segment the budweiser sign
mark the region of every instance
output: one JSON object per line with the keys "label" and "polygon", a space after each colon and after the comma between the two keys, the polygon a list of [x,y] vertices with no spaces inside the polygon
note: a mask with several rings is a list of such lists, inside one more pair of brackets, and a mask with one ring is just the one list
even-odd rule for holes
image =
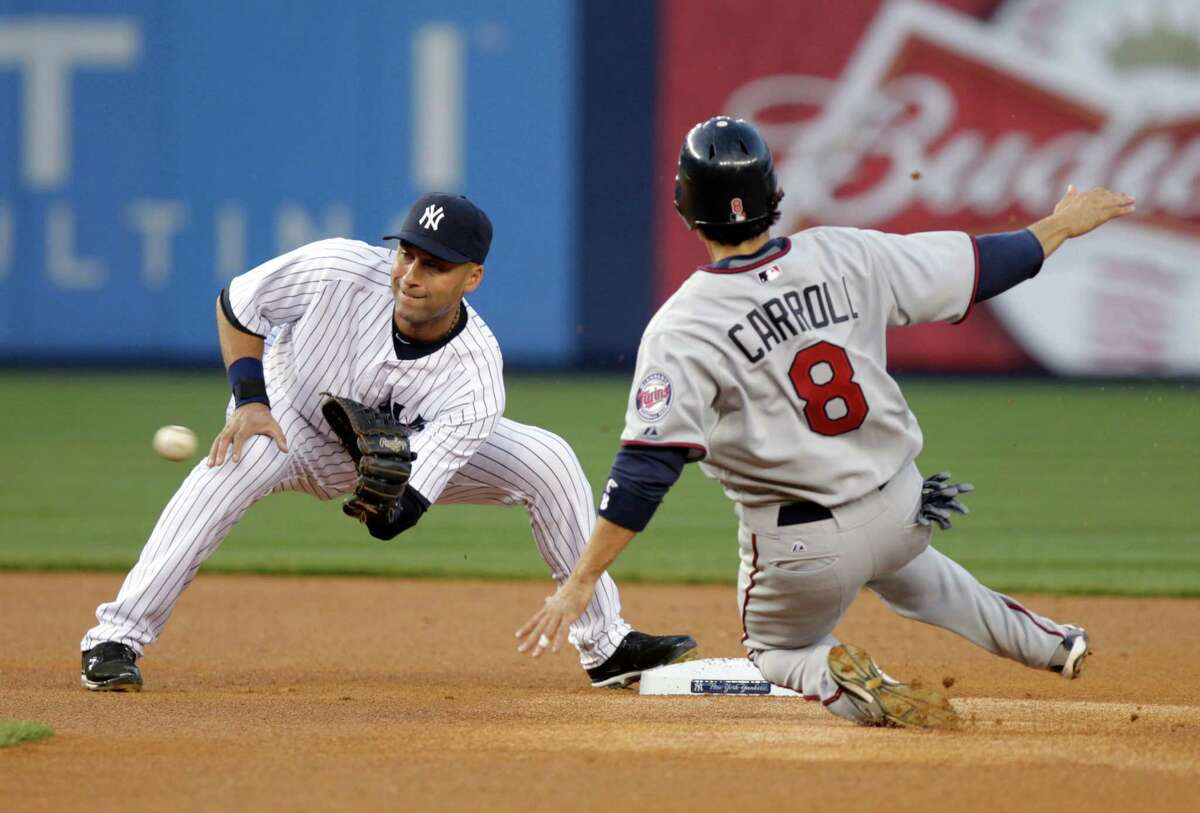
{"label": "budweiser sign", "polygon": [[[979,232],[1021,227],[1049,213],[1070,182],[1083,189],[1100,184],[1138,198],[1137,218],[1068,244],[1048,265],[1043,278],[995,300],[995,314],[1028,353],[1049,368],[1068,373],[1200,373],[1200,282],[1200,97],[1192,110],[1178,101],[1156,102],[1141,84],[1134,90],[1057,56],[1049,43],[1032,50],[1017,41],[1022,29],[1044,31],[1026,23],[1039,4],[1032,0],[1007,13],[1005,26],[982,23],[949,10],[920,3],[893,3],[874,20],[839,80],[783,74],[758,78],[735,91],[724,111],[758,121],[776,153],[787,223],[825,223],[902,231],[955,229]],[[800,106],[815,112],[790,122],[780,112]]]}

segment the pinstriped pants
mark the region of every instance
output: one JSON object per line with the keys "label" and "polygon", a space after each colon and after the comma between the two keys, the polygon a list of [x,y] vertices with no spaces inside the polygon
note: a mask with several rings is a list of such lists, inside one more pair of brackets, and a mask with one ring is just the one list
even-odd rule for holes
{"label": "pinstriped pants", "polygon": [[[136,564],[127,576],[116,598],[97,607],[97,623],[81,641],[83,651],[103,641],[119,641],[140,653],[159,636],[181,594],[251,504],[275,491],[302,491],[328,499],[338,495],[306,482],[286,455],[278,451],[273,441],[260,435],[245,443],[241,461],[211,468],[203,461],[196,465],[164,509]],[[436,504],[522,505],[527,509],[538,550],[557,581],[567,578],[588,541],[595,519],[591,488],[572,448],[561,438],[545,430],[501,418],[493,434],[448,484]],[[570,641],[579,650],[583,668],[595,667],[610,656],[631,628],[622,618],[619,594],[613,579],[604,574],[583,616],[570,629]],[[289,436],[289,447],[296,453],[296,441]]]}

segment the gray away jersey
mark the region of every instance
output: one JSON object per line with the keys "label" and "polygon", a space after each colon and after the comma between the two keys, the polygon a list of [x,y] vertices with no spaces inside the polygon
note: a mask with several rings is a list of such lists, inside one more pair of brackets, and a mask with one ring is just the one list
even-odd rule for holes
{"label": "gray away jersey", "polygon": [[752,506],[803,499],[831,506],[853,500],[888,481],[920,452],[923,437],[915,418],[886,367],[886,327],[964,318],[973,299],[978,272],[974,240],[963,232],[937,232],[903,236],[856,229],[823,227],[806,230],[772,244],[776,250],[729,268],[705,267],[694,273],[654,316],[643,334],[622,440],[625,445],[684,446],[708,476],[720,481],[730,499]]}
{"label": "gray away jersey", "polygon": [[389,281],[393,251],[344,238],[314,242],[269,261],[236,278],[230,283],[228,304],[241,327],[268,338],[264,369],[273,414],[297,415],[324,442],[308,443],[293,451],[303,459],[294,460],[311,479],[334,493],[347,490],[348,458],[320,411],[321,393],[326,391],[391,411],[401,421],[419,430],[410,440],[416,454],[410,485],[431,503],[436,501],[452,475],[461,468],[491,433],[503,411],[505,400],[500,347],[489,328],[468,304],[466,323],[450,341],[432,352],[400,359],[393,344],[393,298]]}

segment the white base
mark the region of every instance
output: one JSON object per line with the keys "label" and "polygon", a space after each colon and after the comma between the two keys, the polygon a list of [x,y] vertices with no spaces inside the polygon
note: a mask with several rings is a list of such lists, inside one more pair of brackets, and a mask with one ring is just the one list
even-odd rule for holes
{"label": "white base", "polygon": [[800,696],[796,691],[768,683],[754,664],[745,658],[702,659],[665,666],[643,672],[640,681],[640,695],[723,695],[746,696]]}

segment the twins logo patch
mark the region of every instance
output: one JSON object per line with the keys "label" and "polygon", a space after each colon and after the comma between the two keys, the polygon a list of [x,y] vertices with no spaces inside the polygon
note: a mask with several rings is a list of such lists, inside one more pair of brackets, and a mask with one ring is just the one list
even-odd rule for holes
{"label": "twins logo patch", "polygon": [[667,376],[661,373],[652,373],[644,378],[639,385],[636,395],[636,405],[637,413],[644,421],[655,422],[663,418],[669,410],[672,402],[672,386]]}

